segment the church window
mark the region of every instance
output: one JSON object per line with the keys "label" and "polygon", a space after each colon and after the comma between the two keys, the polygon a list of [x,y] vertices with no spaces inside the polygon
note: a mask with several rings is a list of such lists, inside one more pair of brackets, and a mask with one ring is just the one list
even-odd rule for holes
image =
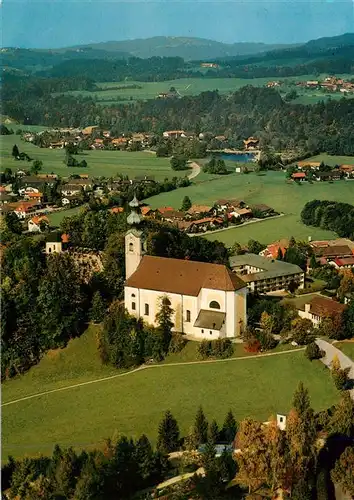
{"label": "church window", "polygon": [[204,333],[204,329],[202,329],[201,331],[202,335]]}
{"label": "church window", "polygon": [[136,303],[134,302],[132,302],[132,310],[136,310]]}
{"label": "church window", "polygon": [[191,312],[190,310],[186,310],[186,322],[190,322],[191,320]]}
{"label": "church window", "polygon": [[50,246],[48,250],[50,254],[52,251],[51,247]]}
{"label": "church window", "polygon": [[209,305],[209,308],[216,309],[220,309],[220,304],[216,301],[211,301]]}
{"label": "church window", "polygon": [[143,313],[147,316],[149,316],[149,304],[145,304],[145,313]]}
{"label": "church window", "polygon": [[212,331],[210,331],[210,335],[212,335]]}
{"label": "church window", "polygon": [[133,299],[134,297],[135,299],[135,294],[134,293],[131,295]]}
{"label": "church window", "polygon": [[129,252],[133,252],[134,250],[134,246],[132,242],[130,242],[129,245]]}

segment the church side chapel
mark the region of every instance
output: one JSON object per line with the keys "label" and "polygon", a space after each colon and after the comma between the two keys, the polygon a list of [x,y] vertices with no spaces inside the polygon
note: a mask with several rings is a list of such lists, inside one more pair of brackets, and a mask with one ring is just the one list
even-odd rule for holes
{"label": "church side chapel", "polygon": [[131,227],[126,233],[125,242],[126,278],[124,293],[125,307],[130,314],[141,318],[149,324],[156,326],[155,317],[159,309],[159,305],[162,297],[167,297],[174,312],[172,319],[174,326],[173,330],[187,335],[192,338],[203,339],[231,338],[240,336],[242,330],[247,324],[246,306],[247,288],[245,282],[233,273],[224,265],[145,255],[144,236],[141,227],[142,217],[139,211],[139,203],[135,196],[130,203],[131,212],[126,220]]}

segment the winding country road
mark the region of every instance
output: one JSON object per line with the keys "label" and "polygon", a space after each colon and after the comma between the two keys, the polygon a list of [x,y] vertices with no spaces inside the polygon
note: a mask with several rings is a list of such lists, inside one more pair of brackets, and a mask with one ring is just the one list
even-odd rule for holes
{"label": "winding country road", "polygon": [[[331,363],[336,355],[340,363],[342,369],[350,368],[348,374],[349,379],[354,380],[354,361],[333,345],[321,339],[316,339],[316,343],[319,347],[321,349],[325,352],[325,356],[320,360],[329,368],[331,368]],[[348,391],[354,401],[354,389]]]}
{"label": "winding country road", "polygon": [[191,166],[192,170],[192,171],[188,176],[188,177],[190,180],[198,176],[201,170],[201,169],[200,165],[195,162],[190,162],[189,165]]}
{"label": "winding country road", "polygon": [[258,358],[281,355],[300,351],[305,348],[300,348],[277,352],[247,356],[238,357],[223,359],[210,360],[175,363],[144,365],[130,371],[122,373],[72,385],[37,393],[14,400],[6,402],[1,404],[2,407],[50,394],[88,385],[103,382],[117,378],[131,375],[142,370],[164,368],[174,366],[196,365],[212,363],[221,363],[246,360],[250,360]]}

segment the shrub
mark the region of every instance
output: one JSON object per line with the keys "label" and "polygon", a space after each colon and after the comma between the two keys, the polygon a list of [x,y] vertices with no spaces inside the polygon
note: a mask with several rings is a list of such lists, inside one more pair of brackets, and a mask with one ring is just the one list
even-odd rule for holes
{"label": "shrub", "polygon": [[232,356],[233,352],[233,347],[232,343],[230,339],[219,339],[211,341],[203,340],[199,345],[197,350],[198,356],[204,359],[212,357],[213,358],[226,358]]}
{"label": "shrub", "polygon": [[203,340],[198,346],[197,351],[198,355],[200,358],[205,359],[209,357],[211,352],[211,341]]}
{"label": "shrub", "polygon": [[169,352],[172,353],[177,353],[181,351],[184,347],[186,345],[187,341],[181,333],[172,333],[172,335],[169,347]]}
{"label": "shrub", "polygon": [[332,372],[332,377],[335,385],[338,390],[344,390],[346,386],[348,379],[348,369],[342,369],[338,368],[340,369],[333,369]]}
{"label": "shrub", "polygon": [[218,339],[211,342],[211,354],[213,357],[222,358],[227,358],[232,356],[233,352],[233,347],[232,343],[230,339]]}
{"label": "shrub", "polygon": [[305,356],[311,361],[313,360],[322,358],[324,355],[324,353],[315,342],[312,342],[306,346],[305,352]]}
{"label": "shrub", "polygon": [[249,339],[246,343],[245,347],[244,348],[246,352],[255,353],[256,353],[260,352],[261,348],[261,345],[259,341],[255,338],[251,339]]}
{"label": "shrub", "polygon": [[267,332],[263,331],[258,335],[258,340],[260,344],[262,350],[270,350],[276,347],[277,343],[277,342],[273,335]]}

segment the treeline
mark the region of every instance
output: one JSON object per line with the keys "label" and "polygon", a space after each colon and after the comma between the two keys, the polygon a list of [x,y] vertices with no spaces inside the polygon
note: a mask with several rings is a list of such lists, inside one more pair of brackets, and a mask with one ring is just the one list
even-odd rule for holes
{"label": "treeline", "polygon": [[96,82],[118,82],[130,80],[151,82],[169,80],[188,77],[189,73],[183,58],[177,57],[153,57],[146,59],[142,59],[135,57],[131,57],[127,59],[117,59],[113,60],[101,59],[89,59],[69,60],[55,66],[50,70],[45,73],[46,77],[64,78],[69,77],[82,77],[91,79],[93,74]]}
{"label": "treeline", "polygon": [[127,134],[138,131],[160,135],[166,130],[181,130],[222,134],[228,138],[230,145],[237,144],[246,136],[259,136],[261,147],[271,146],[278,150],[291,148],[311,153],[325,151],[331,154],[354,155],[354,132],[353,128],[354,100],[345,99],[307,106],[285,103],[276,89],[258,88],[247,86],[228,96],[221,95],[216,91],[203,92],[197,96],[192,96],[169,100],[157,99],[137,103],[133,106],[127,105],[100,106],[92,99],[69,95],[50,96],[22,99],[20,94],[9,95],[3,92],[3,112],[20,121],[56,126],[85,126],[95,124],[110,130],[113,135]]}
{"label": "treeline", "polygon": [[346,203],[337,202],[325,200],[314,200],[306,203],[301,213],[301,219],[304,224],[322,228],[336,232],[340,237],[344,237],[354,239],[354,206]]}
{"label": "treeline", "polygon": [[[202,407],[198,408],[188,435],[182,436],[178,422],[168,409],[158,425],[156,450],[144,434],[136,440],[122,435],[116,442],[106,439],[103,450],[75,452],[72,448],[63,449],[56,445],[51,457],[42,456],[17,460],[11,456],[2,468],[2,490],[12,498],[44,498],[51,500],[58,498],[84,500],[131,498],[145,500],[161,497],[171,499],[201,499],[219,500],[225,498],[273,498],[279,490],[286,492],[287,498],[294,500],[329,500],[334,497],[334,483],[349,495],[354,495],[354,485],[352,472],[354,465],[354,404],[348,392],[342,394],[337,405],[316,414],[313,410],[307,389],[300,382],[293,396],[291,408],[287,416],[283,416],[283,428],[279,427],[275,418],[271,417],[266,425],[249,417],[237,424],[231,409],[227,414],[220,428],[216,420],[208,421]],[[161,481],[188,472],[192,472],[190,479],[166,486],[159,492],[156,487]],[[225,443],[224,452],[216,454],[216,443]],[[180,456],[171,460],[169,454],[180,450]],[[201,466],[204,470],[201,476],[197,471]]]}

